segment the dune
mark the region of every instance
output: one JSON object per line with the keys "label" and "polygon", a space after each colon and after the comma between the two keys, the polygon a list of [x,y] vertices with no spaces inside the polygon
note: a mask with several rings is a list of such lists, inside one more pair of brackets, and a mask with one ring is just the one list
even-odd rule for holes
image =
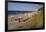
{"label": "dune", "polygon": [[43,18],[43,14],[41,14],[41,11],[34,11],[36,12],[29,13],[19,14],[11,16],[8,16],[8,30],[15,29],[22,29],[35,28],[41,28],[43,25],[43,20],[42,22]]}

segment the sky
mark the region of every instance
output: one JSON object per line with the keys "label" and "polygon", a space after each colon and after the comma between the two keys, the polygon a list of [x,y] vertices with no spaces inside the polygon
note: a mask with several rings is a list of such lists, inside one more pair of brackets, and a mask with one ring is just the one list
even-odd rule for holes
{"label": "sky", "polygon": [[8,5],[8,11],[35,11],[41,7],[43,6],[41,4],[41,6],[37,4],[33,4],[23,3],[13,3],[9,2]]}

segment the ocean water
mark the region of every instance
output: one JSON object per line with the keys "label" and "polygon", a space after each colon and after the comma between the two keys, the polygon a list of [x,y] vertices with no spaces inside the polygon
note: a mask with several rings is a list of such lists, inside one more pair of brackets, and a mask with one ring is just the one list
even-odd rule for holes
{"label": "ocean water", "polygon": [[12,15],[21,14],[28,13],[32,13],[34,11],[8,11],[8,15]]}

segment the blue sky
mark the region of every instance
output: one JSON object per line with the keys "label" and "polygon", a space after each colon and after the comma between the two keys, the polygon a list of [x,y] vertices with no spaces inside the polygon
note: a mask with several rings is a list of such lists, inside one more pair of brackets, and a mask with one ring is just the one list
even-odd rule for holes
{"label": "blue sky", "polygon": [[9,1],[8,6],[8,10],[10,11],[14,10],[12,11],[18,11],[16,10],[21,11],[35,11],[39,8],[43,6],[41,4],[41,6],[37,4],[33,4],[21,3],[10,3]]}

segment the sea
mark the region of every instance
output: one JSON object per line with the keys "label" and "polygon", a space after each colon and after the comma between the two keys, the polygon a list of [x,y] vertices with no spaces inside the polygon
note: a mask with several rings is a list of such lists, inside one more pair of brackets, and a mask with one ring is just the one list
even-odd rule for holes
{"label": "sea", "polygon": [[8,11],[8,15],[12,15],[21,14],[28,13],[32,13],[34,11]]}

